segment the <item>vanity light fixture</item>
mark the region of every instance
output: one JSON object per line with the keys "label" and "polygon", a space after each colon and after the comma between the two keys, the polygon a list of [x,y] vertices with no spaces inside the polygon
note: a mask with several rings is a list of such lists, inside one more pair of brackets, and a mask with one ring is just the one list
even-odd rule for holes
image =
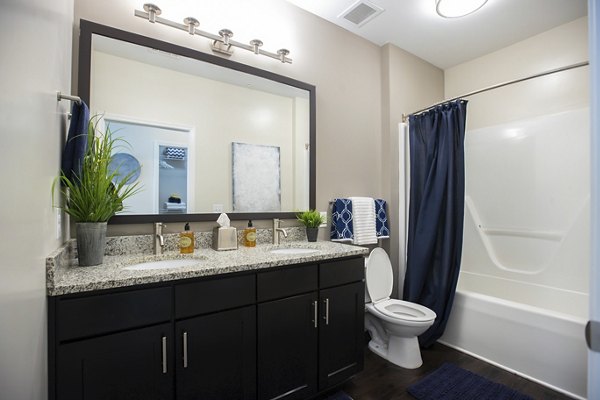
{"label": "vanity light fixture", "polygon": [[230,56],[234,53],[231,49],[230,39],[233,35],[232,31],[228,29],[223,29],[218,32],[221,39],[219,40],[214,40],[211,47],[213,51]]}
{"label": "vanity light fixture", "polygon": [[160,15],[162,13],[161,9],[157,6],[153,4],[149,3],[145,3],[143,7],[144,9],[148,14],[148,18],[149,22],[154,23],[156,22],[156,16]]}
{"label": "vanity light fixture", "polygon": [[192,17],[188,17],[183,20],[184,24],[187,25],[188,29],[188,33],[191,35],[194,35],[195,33],[196,27],[200,26],[199,25],[199,21],[196,19]]}
{"label": "vanity light fixture", "polygon": [[480,9],[489,0],[435,0],[436,6],[436,11],[441,17],[448,18],[457,18],[465,16],[470,14]]}
{"label": "vanity light fixture", "polygon": [[292,63],[292,59],[288,57],[290,51],[286,49],[280,49],[275,53],[259,49],[263,44],[262,40],[254,39],[248,44],[243,43],[232,40],[233,32],[228,29],[223,29],[219,31],[217,35],[197,29],[200,23],[196,18],[190,17],[185,18],[182,24],[160,17],[162,11],[156,4],[146,3],[143,7],[144,11],[135,9],[134,16],[146,19],[152,23],[157,23],[169,26],[186,32],[192,35],[198,35],[212,40],[211,47],[214,52],[230,56],[233,54],[234,47],[250,51],[258,55],[263,55],[280,61],[283,63]]}
{"label": "vanity light fixture", "polygon": [[279,56],[282,63],[283,63],[286,57],[290,52],[288,49],[279,49],[277,52],[277,53]]}
{"label": "vanity light fixture", "polygon": [[255,54],[259,54],[259,47],[263,45],[263,43],[261,40],[255,39],[250,41],[250,45],[253,46],[253,51]]}

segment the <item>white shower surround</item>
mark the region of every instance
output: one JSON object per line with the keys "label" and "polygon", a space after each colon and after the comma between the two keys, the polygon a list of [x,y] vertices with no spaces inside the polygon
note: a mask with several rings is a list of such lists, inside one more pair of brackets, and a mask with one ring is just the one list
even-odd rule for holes
{"label": "white shower surround", "polygon": [[589,183],[589,108],[584,108],[475,130],[467,132],[465,141],[466,165],[466,205],[462,265],[456,296],[449,322],[441,342],[577,398],[586,397],[587,352],[583,332],[588,313],[588,284],[590,244],[589,231],[590,210]]}

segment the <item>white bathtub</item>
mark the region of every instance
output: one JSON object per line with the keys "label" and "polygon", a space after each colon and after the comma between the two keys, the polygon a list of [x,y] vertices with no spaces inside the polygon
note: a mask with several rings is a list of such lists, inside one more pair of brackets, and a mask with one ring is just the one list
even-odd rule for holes
{"label": "white bathtub", "polygon": [[[586,399],[587,371],[587,350],[584,338],[584,329],[588,298],[586,294],[529,284],[462,271],[451,315],[445,333],[440,342],[573,397],[581,399]],[[511,300],[501,298],[510,296]],[[554,307],[553,311],[546,306]],[[489,294],[480,294],[484,291]]]}

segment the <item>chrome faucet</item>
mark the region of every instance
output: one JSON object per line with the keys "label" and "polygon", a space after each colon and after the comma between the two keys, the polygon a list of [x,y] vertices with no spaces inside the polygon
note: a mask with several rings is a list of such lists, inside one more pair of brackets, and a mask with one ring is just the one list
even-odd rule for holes
{"label": "chrome faucet", "polygon": [[154,255],[158,255],[162,254],[164,243],[163,228],[167,227],[166,226],[165,224],[159,222],[154,224]]}
{"label": "chrome faucet", "polygon": [[281,221],[281,220],[276,218],[274,219],[273,220],[273,244],[275,245],[279,245],[280,243],[280,233],[282,233],[286,239],[288,236],[288,234],[286,230],[280,227]]}

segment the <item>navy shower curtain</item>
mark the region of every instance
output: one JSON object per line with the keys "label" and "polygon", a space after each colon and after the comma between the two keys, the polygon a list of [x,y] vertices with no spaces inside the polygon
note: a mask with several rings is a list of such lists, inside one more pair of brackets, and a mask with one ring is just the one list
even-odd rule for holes
{"label": "navy shower curtain", "polygon": [[452,306],[460,268],[463,234],[464,200],[465,183],[464,170],[464,139],[467,101],[457,100],[436,107],[424,113],[409,116],[410,160],[410,180],[409,221],[407,251],[407,266],[404,285],[404,299],[411,302],[419,303],[433,310],[437,315],[435,322],[419,339],[421,346],[426,347],[430,346],[443,334]]}

